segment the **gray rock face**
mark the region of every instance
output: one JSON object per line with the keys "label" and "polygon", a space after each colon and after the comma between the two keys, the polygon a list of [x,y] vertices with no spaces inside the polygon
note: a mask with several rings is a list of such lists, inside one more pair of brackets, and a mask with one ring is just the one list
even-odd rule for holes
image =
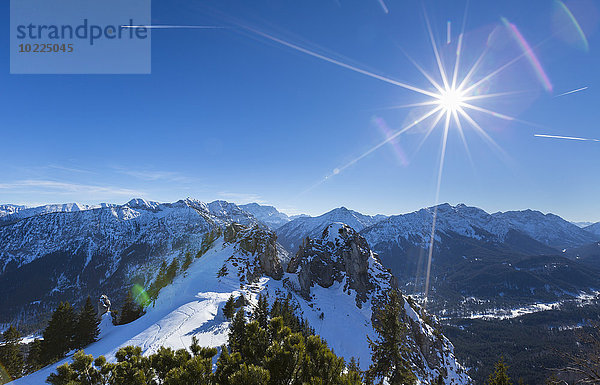
{"label": "gray rock face", "polygon": [[273,232],[254,226],[249,228],[239,224],[235,223],[226,227],[224,233],[224,242],[231,243],[237,242],[237,248],[242,252],[246,254],[252,255],[256,258],[259,269],[255,269],[256,266],[248,266],[247,271],[248,281],[251,282],[262,275],[266,275],[279,281],[283,276],[283,268],[279,256],[276,242],[277,238]]}
{"label": "gray rock face", "polygon": [[110,311],[111,303],[107,296],[106,295],[102,295],[99,299],[98,304],[98,314],[100,317],[106,313]]}
{"label": "gray rock face", "polygon": [[365,239],[348,226],[341,223],[333,223],[325,228],[320,239],[305,238],[296,255],[289,263],[287,271],[291,273],[297,273],[300,286],[300,293],[307,299],[310,295],[310,288],[315,284],[326,288],[332,286],[336,282],[341,282],[345,280],[345,290],[350,289],[356,291],[356,301],[358,306],[367,301],[369,293],[376,288],[378,279],[389,280],[391,276],[386,271],[379,271],[371,266],[371,261],[376,260],[377,256],[371,251]]}

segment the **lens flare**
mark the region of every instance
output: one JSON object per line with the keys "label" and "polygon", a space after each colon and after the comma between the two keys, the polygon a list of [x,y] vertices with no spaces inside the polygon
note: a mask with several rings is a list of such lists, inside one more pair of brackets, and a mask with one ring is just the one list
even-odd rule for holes
{"label": "lens flare", "polygon": [[[396,139],[390,142],[392,146],[395,154],[399,162],[403,167],[406,167],[410,164],[404,150],[400,144]],[[385,136],[387,140],[393,135],[393,131],[391,129],[387,124],[383,118],[379,117],[373,117],[372,121],[379,129]],[[335,172],[337,169],[333,172],[335,174],[339,173],[339,169],[337,173]]]}
{"label": "lens flare", "polygon": [[544,87],[547,92],[552,92],[553,88],[551,83],[540,62],[529,44],[515,25],[511,23],[505,18],[501,18],[502,22],[508,29],[511,33],[516,42],[518,43],[525,54],[527,58],[531,64],[538,78]]}
{"label": "lens flare", "polygon": [[150,298],[143,286],[139,285],[140,284],[136,284],[132,286],[131,292],[132,296],[137,304],[143,307],[148,305],[150,301]]}
{"label": "lens flare", "polygon": [[[563,2],[559,0],[554,0],[558,10],[557,18],[561,21],[565,16],[568,23],[568,26],[562,25],[565,23],[560,23],[556,28],[561,32],[568,28],[566,32],[573,31],[579,44],[584,51],[589,51],[589,44],[586,36],[579,23],[573,14],[567,6]],[[559,33],[559,37],[567,40],[571,40],[569,36],[565,36],[564,33]]]}

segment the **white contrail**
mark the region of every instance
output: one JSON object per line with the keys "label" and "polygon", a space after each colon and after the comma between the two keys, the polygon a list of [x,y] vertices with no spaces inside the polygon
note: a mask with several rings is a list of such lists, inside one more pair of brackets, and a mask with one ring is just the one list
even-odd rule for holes
{"label": "white contrail", "polygon": [[575,137],[563,136],[554,135],[538,134],[534,134],[535,137],[539,137],[557,139],[573,140],[582,141],[589,141],[600,142],[600,139],[586,138]]}
{"label": "white contrail", "polygon": [[559,97],[567,95],[578,92],[585,90],[589,88],[590,87],[587,86],[580,88],[566,92],[560,94],[555,96],[555,97]]}
{"label": "white contrail", "polygon": [[204,26],[200,25],[121,25],[120,28],[137,28],[160,29],[221,29],[226,27],[218,26],[212,26],[208,25]]}

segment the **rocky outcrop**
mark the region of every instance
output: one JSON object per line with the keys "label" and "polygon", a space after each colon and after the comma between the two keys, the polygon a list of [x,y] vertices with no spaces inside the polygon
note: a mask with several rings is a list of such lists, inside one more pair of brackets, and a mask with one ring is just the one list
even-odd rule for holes
{"label": "rocky outcrop", "polygon": [[[342,223],[333,223],[326,227],[318,239],[305,238],[297,253],[287,266],[288,277],[283,280],[289,279],[289,287],[297,292],[308,301],[318,303],[318,298],[311,292],[316,285],[335,290],[335,285],[340,285],[344,292],[354,296],[356,306],[373,315],[372,310],[378,307],[392,289],[397,289],[397,284],[389,270],[383,268],[376,254],[372,252],[366,240],[350,227]],[[435,318],[429,315],[409,297],[402,295],[403,309],[399,315],[407,327],[408,332],[405,339],[405,344],[408,349],[413,370],[423,384],[442,383],[448,385],[464,384],[470,381],[463,368],[456,361],[451,342],[440,333],[440,327]],[[330,309],[323,309],[326,314]]]}
{"label": "rocky outcrop", "polygon": [[395,286],[391,275],[377,263],[377,256],[370,249],[365,239],[348,226],[342,223],[333,223],[325,228],[320,239],[305,238],[296,255],[289,263],[287,271],[291,273],[297,273],[301,295],[306,298],[310,298],[310,288],[315,284],[327,288],[331,286],[336,282],[344,282],[344,290],[353,290],[356,294],[356,302],[359,307],[368,300],[368,294],[382,286]]}
{"label": "rocky outcrop", "polygon": [[280,280],[283,276],[284,270],[280,259],[276,239],[276,235],[271,231],[254,226],[250,228],[236,223],[233,223],[225,228],[224,235],[224,241],[227,243],[237,243],[236,247],[241,254],[255,257],[255,261],[247,260],[245,264],[245,277],[248,282],[252,282],[264,275]]}
{"label": "rocky outcrop", "polygon": [[101,295],[98,302],[98,314],[100,317],[105,314],[109,312],[111,307],[111,303],[107,296],[105,295]]}

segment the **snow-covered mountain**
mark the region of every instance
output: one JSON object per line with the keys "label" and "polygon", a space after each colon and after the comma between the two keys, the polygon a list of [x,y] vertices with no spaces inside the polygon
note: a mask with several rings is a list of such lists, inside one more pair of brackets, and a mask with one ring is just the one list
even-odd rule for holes
{"label": "snow-covered mountain", "polygon": [[219,200],[207,204],[208,209],[211,214],[219,219],[223,223],[229,223],[234,222],[242,224],[253,224],[258,223],[257,219],[250,213],[244,210],[235,204],[228,202]]}
{"label": "snow-covered mountain", "polygon": [[268,226],[270,229],[274,230],[289,222],[291,219],[287,215],[283,213],[278,211],[275,207],[271,206],[266,206],[255,203],[249,203],[251,204],[240,205],[239,207],[243,210],[253,215],[257,219]]}
{"label": "snow-covered mountain", "polygon": [[566,248],[579,246],[597,241],[598,237],[593,235],[586,229],[582,229],[558,216],[550,213],[544,214],[538,211],[530,210],[524,210],[522,211],[515,211],[499,212],[491,215],[496,218],[503,220],[511,227],[521,231],[533,238],[549,246],[562,249]]}
{"label": "snow-covered mountain", "polygon": [[[472,296],[485,302],[494,301],[492,306],[509,307],[518,304],[529,304],[541,301],[555,301],[574,296],[581,292],[589,293],[600,288],[600,276],[596,270],[592,270],[573,260],[556,247],[585,243],[596,238],[591,234],[555,216],[529,211],[489,214],[480,209],[460,204],[456,206],[443,204],[437,206],[436,230],[431,269],[431,284],[432,294],[438,301],[438,307],[429,306],[431,310],[450,311],[459,309],[465,299]],[[373,250],[379,254],[385,266],[391,268],[402,284],[408,285],[417,293],[423,292],[433,220],[436,208],[431,207],[407,214],[394,216],[362,230],[361,234],[365,237]]]}
{"label": "snow-covered mountain", "polygon": [[[512,231],[518,231],[541,243],[554,248],[564,248],[584,245],[599,240],[593,234],[553,214],[544,214],[538,211],[531,210],[500,212],[489,214],[481,209],[460,204],[453,206],[447,204],[437,205],[436,233],[454,233],[474,239],[504,242]],[[394,240],[400,237],[407,241],[420,244],[426,243],[430,238],[435,206],[410,213],[396,216],[392,216],[364,231],[365,236],[372,246],[383,241]]]}
{"label": "snow-covered mountain", "polygon": [[581,228],[584,228],[589,226],[595,223],[593,222],[583,221],[585,222],[570,222],[577,226]]}
{"label": "snow-covered mountain", "polygon": [[149,202],[142,199],[134,199],[123,205],[110,205],[80,210],[58,211],[29,216],[17,221],[0,226],[0,296],[3,300],[0,315],[0,323],[12,321],[33,322],[60,301],[67,300],[77,303],[83,294],[99,295],[101,291],[110,295],[135,282],[145,282],[155,274],[154,270],[162,261],[180,257],[187,252],[196,253],[206,233],[234,222],[250,225],[259,223],[254,217],[233,205],[226,202],[215,202],[208,204],[192,199],[187,199],[172,203]]}
{"label": "snow-covered mountain", "polygon": [[12,215],[18,212],[27,208],[27,206],[19,205],[5,204],[1,204],[0,207],[0,218],[3,218],[9,215]]}
{"label": "snow-covered mountain", "polygon": [[600,222],[598,222],[585,227],[584,229],[589,232],[596,235],[600,235]]}
{"label": "snow-covered mountain", "polygon": [[65,204],[53,204],[35,207],[30,207],[18,205],[9,205],[11,204],[0,205],[0,225],[1,225],[13,222],[26,218],[38,215],[59,212],[68,212],[88,210],[95,208],[110,206],[106,204],[96,205],[87,205],[76,203],[67,203]]}
{"label": "snow-covered mountain", "polygon": [[344,223],[356,230],[359,231],[382,220],[387,217],[382,215],[372,216],[365,215],[348,209],[344,207],[340,207],[316,217],[301,217],[293,220],[277,229],[278,242],[291,252],[295,252],[305,237],[315,238],[320,236],[324,228],[332,223],[339,222]]}
{"label": "snow-covered mountain", "polygon": [[[193,262],[189,269],[175,279],[173,283],[162,290],[154,303],[141,318],[127,325],[113,326],[104,321],[100,340],[86,348],[87,353],[113,360],[118,349],[127,345],[139,345],[145,354],[154,353],[159,347],[188,348],[194,335],[201,345],[218,347],[226,343],[229,323],[223,315],[222,309],[229,296],[244,297],[250,304],[248,311],[256,303],[258,294],[263,292],[271,303],[276,297],[290,294],[299,307],[301,314],[337,354],[349,359],[353,357],[360,359],[361,367],[366,368],[371,361],[367,337],[375,338],[371,323],[372,309],[378,297],[392,287],[393,280],[368,247],[365,240],[350,228],[342,224],[334,224],[326,229],[321,238],[307,241],[284,273],[274,234],[258,227],[228,226],[209,251]],[[409,347],[412,367],[422,384],[437,383],[440,374],[444,384],[467,384],[470,380],[456,360],[452,344],[440,333],[435,321],[425,318],[422,310],[405,296],[402,316],[408,327],[409,332],[406,342]],[[14,385],[41,384],[60,362],[16,381]],[[328,277],[322,276],[313,267],[329,266],[334,274]]]}
{"label": "snow-covered mountain", "polygon": [[502,241],[510,229],[509,225],[506,221],[499,220],[479,208],[471,207],[461,204],[454,206],[447,204],[442,204],[436,207],[425,208],[411,213],[392,216],[363,230],[362,233],[371,245],[392,241],[400,244],[406,242],[417,245],[427,245],[430,239],[434,215],[437,210],[436,225],[436,240],[440,241],[440,234],[447,234],[454,233],[471,238],[478,239],[486,238],[496,241]]}

